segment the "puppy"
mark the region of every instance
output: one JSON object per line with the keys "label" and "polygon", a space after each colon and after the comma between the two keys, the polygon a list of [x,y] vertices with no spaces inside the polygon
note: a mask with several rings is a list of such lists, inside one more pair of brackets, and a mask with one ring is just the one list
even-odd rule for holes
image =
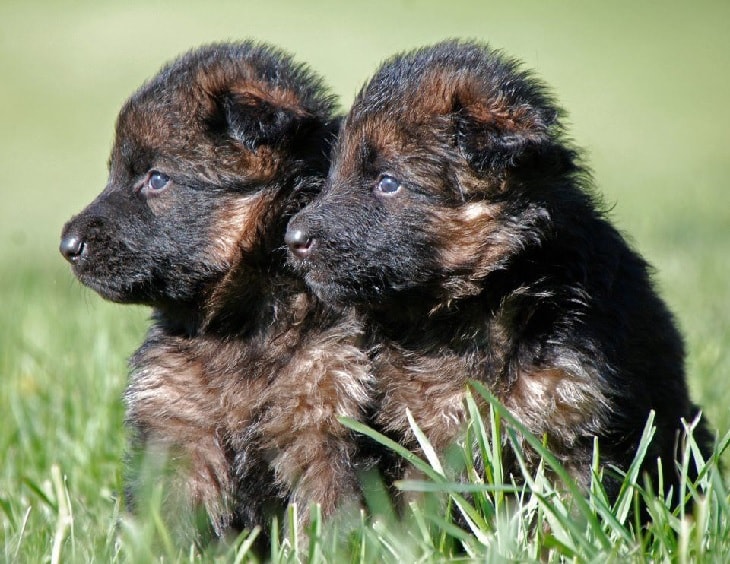
{"label": "puppy", "polygon": [[[110,301],[150,305],[153,309],[153,322],[146,339],[131,360],[131,378],[125,396],[128,424],[133,436],[131,451],[166,451],[174,462],[169,497],[183,500],[189,509],[204,508],[217,535],[259,525],[268,530],[267,516],[292,502],[299,503],[300,527],[306,523],[310,503],[320,503],[325,517],[358,497],[356,445],[350,433],[335,420],[340,414],[360,419],[369,399],[370,374],[367,357],[357,348],[361,328],[348,316],[325,311],[287,267],[283,237],[288,219],[317,191],[327,170],[329,149],[338,120],[333,116],[334,100],[315,74],[283,52],[265,45],[246,42],[212,45],[189,52],[168,65],[130,97],[119,113],[106,188],[88,207],[64,226],[60,249],[80,281]],[[136,477],[131,475],[127,485],[133,506]]]}
{"label": "puppy", "polygon": [[[628,470],[650,411],[655,410],[656,433],[643,467],[658,487],[657,458],[662,460],[664,490],[679,485],[675,458],[681,419],[694,420],[699,410],[689,399],[684,372],[684,347],[670,312],[656,293],[646,264],[609,222],[592,195],[591,177],[563,132],[562,113],[543,85],[517,63],[478,43],[448,41],[387,60],[358,95],[341,129],[327,182],[320,195],[290,221],[286,235],[291,261],[319,297],[333,305],[354,303],[367,317],[367,345],[372,347],[377,390],[376,425],[408,447],[417,448],[405,414],[407,407],[439,453],[459,438],[465,422],[464,394],[469,378],[483,382],[534,435],[547,438],[548,445],[583,487],[590,482],[594,436],[599,440],[602,464]],[[710,441],[708,431],[701,423],[694,436],[707,454]],[[529,466],[535,468],[539,458],[524,445]],[[605,482],[610,494],[616,496],[620,479]],[[505,463],[517,476],[520,469],[508,453]]]}

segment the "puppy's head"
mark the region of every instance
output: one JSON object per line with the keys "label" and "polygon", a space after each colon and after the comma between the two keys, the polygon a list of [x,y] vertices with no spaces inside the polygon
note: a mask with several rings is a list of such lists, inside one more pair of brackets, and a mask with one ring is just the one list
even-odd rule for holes
{"label": "puppy's head", "polygon": [[399,56],[387,61],[358,95],[342,127],[323,193],[290,221],[286,237],[292,263],[304,273],[307,283],[325,300],[373,305],[401,298],[407,292],[441,303],[480,292],[483,279],[527,246],[539,243],[549,225],[550,187],[576,170],[574,153],[562,140],[559,111],[538,81],[501,54],[479,44],[450,41]]}
{"label": "puppy's head", "polygon": [[328,145],[332,135],[333,98],[327,94],[319,78],[285,54],[268,46],[250,43],[216,44],[192,51],[168,65],[130,97],[119,114],[106,187],[92,203],[63,227],[60,249],[79,280],[112,301],[153,305],[196,304],[232,269],[245,273],[247,267],[271,260],[271,250],[280,245],[287,219],[317,187],[327,168]]}

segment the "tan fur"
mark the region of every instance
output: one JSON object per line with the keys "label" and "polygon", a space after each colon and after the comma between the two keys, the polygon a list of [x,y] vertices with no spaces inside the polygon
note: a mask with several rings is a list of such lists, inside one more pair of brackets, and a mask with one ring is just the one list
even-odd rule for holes
{"label": "tan fur", "polygon": [[445,208],[433,210],[431,221],[439,239],[438,251],[440,260],[444,267],[456,273],[468,272],[473,279],[483,278],[499,261],[499,259],[508,255],[512,249],[508,242],[499,238],[499,216],[501,209],[500,204],[473,203],[455,209]]}
{"label": "tan fur", "polygon": [[277,107],[287,109],[298,115],[303,116],[308,114],[301,106],[300,101],[295,93],[289,90],[272,86],[262,81],[252,80],[246,83],[231,89],[231,93],[250,103],[257,103],[260,101],[265,101]]}
{"label": "tan fur", "polygon": [[411,448],[416,448],[417,444],[406,415],[406,408],[410,409],[416,422],[437,450],[441,451],[454,442],[461,430],[465,419],[464,402],[467,380],[467,372],[454,356],[445,351],[432,355],[412,356],[394,346],[386,350],[376,358],[377,364],[375,368],[377,376],[380,407],[377,417],[379,425],[403,438]]}
{"label": "tan fur", "polygon": [[274,194],[266,193],[258,193],[248,196],[226,198],[217,213],[217,217],[211,219],[211,237],[210,252],[215,257],[218,264],[229,267],[240,260],[239,254],[250,250],[255,246],[260,222],[265,218],[265,211],[271,202]]}
{"label": "tan fur", "polygon": [[445,73],[439,69],[423,74],[418,95],[411,98],[409,108],[414,122],[426,122],[435,116],[449,114],[459,107],[463,109],[470,118],[501,130],[530,136],[533,131],[536,137],[542,128],[527,105],[515,105],[500,91],[485,91],[485,85],[469,76],[461,76],[453,72]]}

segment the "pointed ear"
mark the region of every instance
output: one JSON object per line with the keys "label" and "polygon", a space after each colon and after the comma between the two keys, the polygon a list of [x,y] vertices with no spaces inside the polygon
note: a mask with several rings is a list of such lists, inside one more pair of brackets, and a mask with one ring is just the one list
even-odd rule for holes
{"label": "pointed ear", "polygon": [[500,92],[495,95],[479,96],[469,92],[457,92],[454,99],[454,114],[457,144],[472,168],[479,172],[502,172],[508,168],[516,166],[528,155],[540,150],[540,146],[549,141],[547,129],[549,125],[539,111],[526,103],[511,103]]}
{"label": "pointed ear", "polygon": [[249,91],[241,92],[227,92],[220,97],[220,107],[227,134],[250,150],[254,151],[261,145],[277,147],[286,143],[296,131],[304,117],[303,113],[299,108],[285,104],[272,97],[268,97],[257,92]]}

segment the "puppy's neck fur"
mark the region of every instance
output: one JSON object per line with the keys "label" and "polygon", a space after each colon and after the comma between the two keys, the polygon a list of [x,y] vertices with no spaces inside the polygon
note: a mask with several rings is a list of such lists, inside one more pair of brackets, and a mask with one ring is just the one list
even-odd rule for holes
{"label": "puppy's neck fur", "polygon": [[204,335],[225,337],[238,336],[243,337],[271,326],[281,317],[286,317],[302,308],[302,303],[310,304],[312,300],[303,282],[288,269],[281,240],[289,217],[303,205],[319,180],[315,177],[302,176],[299,170],[295,170],[278,186],[272,186],[276,193],[267,204],[267,212],[260,217],[256,227],[250,226],[246,229],[257,233],[253,246],[240,241],[230,260],[232,264],[227,271],[200,291],[198,300],[186,303],[176,302],[155,305],[154,316],[157,324],[171,335],[194,337]]}
{"label": "puppy's neck fur", "polygon": [[[438,284],[409,293],[400,293],[397,298],[367,312],[371,334],[383,336],[407,348],[420,348],[425,343],[438,343],[460,354],[472,351],[479,356],[486,355],[493,356],[493,350],[503,334],[509,334],[514,341],[522,341],[530,333],[547,333],[557,319],[557,311],[563,317],[578,320],[589,307],[585,294],[606,295],[612,291],[613,277],[621,260],[635,260],[628,256],[624,245],[609,245],[599,242],[615,240],[619,234],[599,215],[586,208],[581,221],[573,220],[570,235],[563,232],[561,213],[555,213],[550,235],[540,234],[540,245],[526,247],[483,278],[472,282],[478,289],[478,293],[452,299],[443,298],[443,289]],[[599,264],[603,267],[594,271],[584,265]],[[507,343],[500,343],[499,350],[510,351]],[[599,232],[601,237],[591,237]]]}
{"label": "puppy's neck fur", "polygon": [[266,280],[262,278],[233,281],[223,294],[216,292],[216,298],[214,302],[207,301],[203,303],[176,303],[159,306],[153,309],[153,318],[158,326],[171,335],[188,338],[193,338],[205,335],[229,338],[234,335],[247,336],[253,331],[272,326],[282,317],[282,312],[289,312],[301,309],[301,303],[310,303],[311,299],[302,284],[290,277],[283,274]]}

